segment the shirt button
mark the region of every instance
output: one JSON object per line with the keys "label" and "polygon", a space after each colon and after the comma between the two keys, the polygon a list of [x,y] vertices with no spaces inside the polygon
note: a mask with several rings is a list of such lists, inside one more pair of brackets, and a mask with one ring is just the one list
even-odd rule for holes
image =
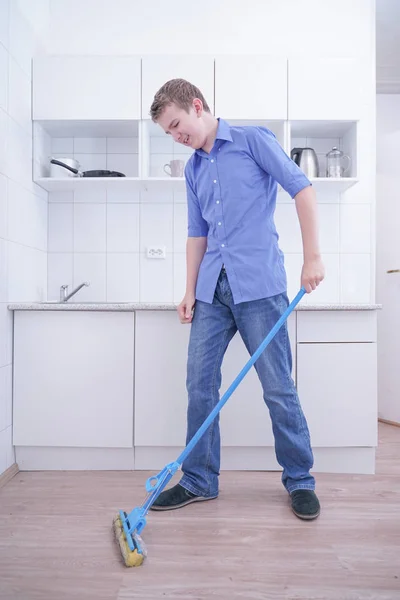
{"label": "shirt button", "polygon": [[214,163],[214,159],[211,159],[211,163]]}
{"label": "shirt button", "polygon": [[218,200],[215,202],[218,204],[221,202]]}
{"label": "shirt button", "polygon": [[214,182],[215,185],[217,182],[216,178],[213,182]]}
{"label": "shirt button", "polygon": [[225,244],[221,244],[221,247],[225,247]]}
{"label": "shirt button", "polygon": [[221,226],[221,222],[218,222],[218,225]]}

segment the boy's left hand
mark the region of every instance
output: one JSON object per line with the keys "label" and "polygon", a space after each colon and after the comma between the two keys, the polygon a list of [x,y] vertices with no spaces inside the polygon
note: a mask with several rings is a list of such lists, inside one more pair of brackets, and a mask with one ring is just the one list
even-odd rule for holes
{"label": "boy's left hand", "polygon": [[325,275],[325,271],[323,263],[320,257],[313,259],[305,260],[302,268],[301,279],[301,286],[305,286],[304,287],[307,293],[311,293],[319,284],[323,280]]}

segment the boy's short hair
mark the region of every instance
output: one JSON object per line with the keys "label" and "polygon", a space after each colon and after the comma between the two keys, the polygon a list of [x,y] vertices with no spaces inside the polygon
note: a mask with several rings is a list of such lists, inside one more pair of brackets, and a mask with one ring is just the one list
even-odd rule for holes
{"label": "boy's short hair", "polygon": [[209,107],[202,93],[195,85],[184,79],[173,79],[166,82],[158,91],[155,95],[150,110],[150,116],[155,123],[168,105],[174,104],[173,103],[188,112],[194,99],[197,98],[202,101],[203,107],[206,112],[211,112]]}

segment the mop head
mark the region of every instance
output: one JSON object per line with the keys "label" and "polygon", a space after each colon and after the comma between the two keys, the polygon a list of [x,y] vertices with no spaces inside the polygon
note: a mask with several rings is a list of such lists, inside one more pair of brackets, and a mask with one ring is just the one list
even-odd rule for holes
{"label": "mop head", "polygon": [[142,564],[147,554],[143,541],[139,535],[135,533],[132,536],[134,548],[135,549],[131,550],[127,541],[119,513],[118,513],[113,520],[113,528],[115,539],[119,545],[122,557],[124,562],[127,567],[136,567]]}

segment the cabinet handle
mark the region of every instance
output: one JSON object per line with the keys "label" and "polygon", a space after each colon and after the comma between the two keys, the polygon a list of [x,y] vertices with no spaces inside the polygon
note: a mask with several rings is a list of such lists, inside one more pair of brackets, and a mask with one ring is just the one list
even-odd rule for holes
{"label": "cabinet handle", "polygon": [[393,270],[388,270],[387,272],[388,274],[395,273],[400,273],[400,269],[391,269]]}

